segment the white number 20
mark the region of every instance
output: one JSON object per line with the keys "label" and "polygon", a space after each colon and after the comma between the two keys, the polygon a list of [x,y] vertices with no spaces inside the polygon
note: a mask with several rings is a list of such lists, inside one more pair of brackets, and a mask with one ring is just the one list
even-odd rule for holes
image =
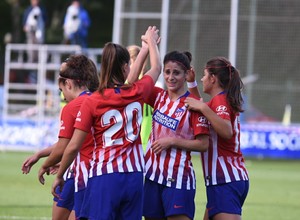
{"label": "white number 20", "polygon": [[[110,128],[103,133],[103,137],[104,147],[108,147],[116,145],[122,145],[125,139],[131,143],[137,139],[140,132],[140,127],[142,120],[142,108],[140,102],[133,102],[126,106],[122,112],[116,109],[110,110],[103,114],[101,119],[101,123],[102,127],[109,126],[113,124]],[[114,139],[112,138],[116,133],[121,131],[121,129],[124,129],[124,136],[119,138]]]}

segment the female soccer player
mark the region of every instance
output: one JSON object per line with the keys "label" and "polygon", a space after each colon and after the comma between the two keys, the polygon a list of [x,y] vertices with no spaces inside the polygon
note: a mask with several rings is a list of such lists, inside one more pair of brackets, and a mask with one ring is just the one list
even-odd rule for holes
{"label": "female soccer player", "polygon": [[[41,151],[23,164],[23,172],[28,170],[39,158],[39,156],[49,156],[43,164],[39,171],[39,179],[41,183],[44,183],[44,179],[43,174],[49,171],[51,167],[60,162],[64,150],[72,136],[74,129],[73,127],[77,113],[83,101],[91,92],[96,90],[99,84],[99,80],[96,67],[92,60],[83,55],[73,55],[61,64],[59,79],[59,87],[68,103],[61,111],[61,124],[58,142],[54,145]],[[81,196],[85,187],[87,179],[84,175],[89,167],[89,160],[87,159],[92,152],[89,146],[93,146],[93,140],[90,132],[83,145],[81,150],[76,159],[74,167],[71,166],[65,173],[64,177],[65,183],[65,187],[61,193],[59,187],[56,191],[60,194],[59,199],[54,197],[54,203],[52,217],[54,219],[60,220],[65,219],[71,219],[70,214],[71,210],[75,207],[75,213],[78,212],[77,207],[80,207]],[[74,189],[75,191],[75,202],[74,199]]]}
{"label": "female soccer player", "polygon": [[207,202],[204,219],[223,220],[241,220],[242,207],[248,193],[249,186],[248,177],[248,173],[245,166],[243,156],[240,147],[240,130],[239,113],[243,112],[242,105],[243,101],[241,91],[243,84],[240,77],[239,72],[225,57],[215,57],[207,62],[204,70],[204,74],[201,80],[203,84],[203,91],[209,95],[212,99],[207,103],[191,98],[187,98],[185,102],[189,109],[203,113],[210,122],[210,145],[208,151],[201,154],[205,184],[206,184]]}
{"label": "female soccer player", "polygon": [[187,77],[191,69],[191,54],[187,52],[182,53],[177,51],[173,51],[165,55],[163,63],[163,74],[167,90],[156,87],[150,98],[150,104],[154,109],[151,135],[149,140],[145,157],[146,170],[144,206],[143,214],[146,219],[172,219],[185,220],[194,218],[195,208],[194,202],[196,183],[195,174],[191,159],[191,151],[207,151],[209,140],[209,133],[207,121],[202,114],[188,111],[184,104],[184,100],[188,97],[195,97],[185,90],[185,85]]}
{"label": "female soccer player", "polygon": [[144,162],[143,155],[143,151],[139,134],[142,117],[142,107],[147,97],[149,96],[160,73],[161,65],[157,44],[159,40],[158,29],[155,27],[149,27],[142,39],[146,42],[149,49],[151,67],[142,79],[131,85],[124,85],[125,81],[130,70],[129,64],[130,58],[129,54],[126,48],[120,45],[112,43],[108,43],[105,45],[101,59],[101,69],[99,90],[86,99],[81,108],[76,120],[74,134],[64,153],[56,178],[53,184],[52,193],[56,195],[54,189],[58,186],[63,186],[63,175],[74,159],[78,151],[88,132],[93,129],[95,144],[91,165],[90,175],[80,216],[91,220],[100,219],[142,219],[143,179],[143,168]]}

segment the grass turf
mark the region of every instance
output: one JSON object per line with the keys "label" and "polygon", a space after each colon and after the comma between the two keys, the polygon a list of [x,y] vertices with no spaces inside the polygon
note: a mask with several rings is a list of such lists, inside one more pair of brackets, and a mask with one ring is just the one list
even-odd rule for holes
{"label": "grass turf", "polygon": [[[246,163],[250,177],[250,190],[247,199],[243,208],[243,220],[257,220],[261,219],[268,220],[286,220],[299,219],[300,215],[300,160],[259,160],[247,158]],[[42,161],[36,164],[28,175],[23,175],[21,171],[21,165],[25,158],[32,154],[28,152],[0,152],[0,219],[18,219],[45,220],[51,219],[52,196],[50,192],[50,188],[53,180],[53,176],[46,176],[46,183],[43,187],[37,180],[37,173]],[[202,219],[205,203],[205,188],[203,182],[201,166],[199,157],[194,154],[193,161],[196,170],[197,180],[196,209],[195,219]]]}

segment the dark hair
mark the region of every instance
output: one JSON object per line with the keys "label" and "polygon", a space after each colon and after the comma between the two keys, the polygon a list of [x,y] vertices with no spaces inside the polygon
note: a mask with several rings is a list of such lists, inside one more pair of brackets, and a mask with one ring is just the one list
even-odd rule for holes
{"label": "dark hair", "polygon": [[122,85],[124,84],[126,79],[125,78],[123,72],[123,65],[125,64],[129,64],[130,60],[130,56],[128,50],[124,47],[118,44],[115,44],[111,42],[105,44],[101,58],[100,82],[99,91],[102,95],[106,88],[112,88],[117,84]]}
{"label": "dark hair", "polygon": [[191,69],[191,65],[192,57],[191,53],[187,51],[183,52],[176,51],[172,51],[172,52],[167,53],[164,58],[163,62],[164,66],[166,63],[170,61],[178,63],[185,71]]}
{"label": "dark hair", "polygon": [[96,91],[99,85],[99,77],[98,75],[96,66],[93,61],[84,55],[80,54],[81,55],[72,55],[64,61],[66,64],[66,69],[62,72],[60,72],[60,77],[59,82],[65,83],[65,79],[70,79],[74,80],[74,85],[80,87],[85,86],[92,92]]}
{"label": "dark hair", "polygon": [[224,57],[215,57],[211,59],[206,63],[206,68],[209,74],[214,75],[217,77],[221,88],[223,88],[227,95],[227,100],[229,103],[232,109],[236,112],[241,112],[245,111],[242,108],[243,100],[242,96],[241,91],[243,88],[243,83],[240,77],[240,74],[238,70],[233,66],[232,65],[229,60]]}

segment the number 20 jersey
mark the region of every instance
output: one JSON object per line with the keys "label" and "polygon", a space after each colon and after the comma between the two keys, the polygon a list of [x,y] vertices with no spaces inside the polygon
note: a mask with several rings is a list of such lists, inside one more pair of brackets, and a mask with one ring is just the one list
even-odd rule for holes
{"label": "number 20 jersey", "polygon": [[98,92],[93,93],[90,97],[87,97],[82,105],[74,127],[87,132],[93,127],[96,144],[93,155],[89,177],[97,176],[110,173],[137,172],[143,172],[144,163],[143,152],[140,136],[140,128],[142,120],[142,107],[144,103],[144,98],[149,96],[154,86],[152,78],[148,76],[144,76],[143,78],[135,83],[131,86],[127,86],[106,89],[103,95]]}

